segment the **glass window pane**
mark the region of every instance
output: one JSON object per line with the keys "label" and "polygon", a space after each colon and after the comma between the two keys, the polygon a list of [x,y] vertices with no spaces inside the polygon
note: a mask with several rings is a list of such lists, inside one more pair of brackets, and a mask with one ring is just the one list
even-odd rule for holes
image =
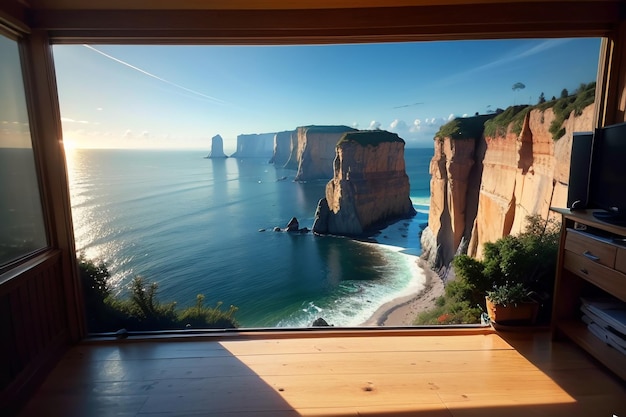
{"label": "glass window pane", "polygon": [[18,46],[16,42],[0,35],[0,109],[0,267],[47,245],[41,202],[30,133],[28,116]]}

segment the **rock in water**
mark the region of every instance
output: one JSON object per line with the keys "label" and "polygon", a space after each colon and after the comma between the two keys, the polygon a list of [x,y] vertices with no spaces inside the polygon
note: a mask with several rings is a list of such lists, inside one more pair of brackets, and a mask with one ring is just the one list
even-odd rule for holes
{"label": "rock in water", "polygon": [[326,197],[319,201],[312,232],[319,234],[360,235],[381,223],[412,216],[416,214],[409,196],[410,188],[409,179],[405,169],[404,150],[405,142],[398,135],[385,131],[359,131],[345,134],[337,144],[333,179],[326,185]]}
{"label": "rock in water", "polygon": [[224,154],[223,149],[223,141],[222,137],[218,134],[213,137],[211,141],[211,150],[207,158],[213,159],[222,158],[227,158],[227,155]]}
{"label": "rock in water", "polygon": [[285,230],[288,232],[295,232],[299,231],[299,223],[296,217],[292,217],[292,218],[287,225]]}
{"label": "rock in water", "polygon": [[318,318],[312,323],[312,327],[330,327],[330,325],[322,318]]}

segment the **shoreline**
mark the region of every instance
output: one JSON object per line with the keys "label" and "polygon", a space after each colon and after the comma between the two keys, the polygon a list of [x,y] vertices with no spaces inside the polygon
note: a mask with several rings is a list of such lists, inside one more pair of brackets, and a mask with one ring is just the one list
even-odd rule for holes
{"label": "shoreline", "polygon": [[436,272],[426,265],[425,260],[419,259],[416,262],[416,266],[422,270],[425,276],[424,287],[416,293],[410,295],[399,297],[388,302],[379,307],[370,318],[360,325],[364,326],[411,326],[419,313],[430,309],[436,306],[436,299],[444,294],[444,287],[443,282]]}

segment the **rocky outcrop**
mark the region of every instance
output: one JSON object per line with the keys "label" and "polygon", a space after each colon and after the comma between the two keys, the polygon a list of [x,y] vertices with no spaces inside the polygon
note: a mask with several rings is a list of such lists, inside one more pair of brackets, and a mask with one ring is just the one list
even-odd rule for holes
{"label": "rocky outcrop", "polygon": [[284,132],[279,132],[274,135],[273,146],[273,153],[272,157],[269,162],[278,166],[283,167],[288,161],[290,157],[292,144],[291,137],[294,131],[282,131]]}
{"label": "rocky outcrop", "polygon": [[258,157],[271,158],[273,153],[275,133],[264,133],[262,134],[242,134],[237,136],[237,149],[230,157],[243,158]]}
{"label": "rocky outcrop", "polygon": [[415,211],[409,197],[410,187],[405,168],[404,151],[404,141],[395,134],[384,131],[360,131],[345,133],[336,147],[336,157],[334,161],[334,176],[326,187],[326,197],[319,201],[313,228],[314,233],[357,236],[385,222],[414,215]]}
{"label": "rocky outcrop", "polygon": [[222,137],[218,134],[213,137],[211,143],[211,148],[210,152],[207,157],[208,158],[214,159],[221,158],[227,158],[228,156],[224,154],[223,147],[223,141]]}
{"label": "rocky outcrop", "polygon": [[567,188],[572,137],[572,132],[592,130],[594,106],[590,104],[578,116],[573,112],[564,123],[565,135],[555,142],[549,128],[556,116],[551,109],[533,109],[525,114],[518,134],[512,124],[496,133],[461,139],[454,139],[449,136],[435,138],[435,153],[431,163],[431,201],[428,226],[422,234],[422,247],[424,256],[435,266],[443,266],[448,264],[461,245],[467,245],[467,254],[481,258],[484,243],[494,241],[507,234],[517,234],[525,229],[528,216],[537,214],[547,219],[550,215],[549,207],[565,207],[567,199]]}

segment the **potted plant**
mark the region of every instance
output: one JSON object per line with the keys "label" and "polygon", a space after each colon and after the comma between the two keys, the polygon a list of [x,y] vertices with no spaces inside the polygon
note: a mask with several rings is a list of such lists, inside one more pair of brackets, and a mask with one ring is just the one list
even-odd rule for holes
{"label": "potted plant", "polygon": [[[490,305],[507,306],[506,310],[518,309],[509,306],[522,306],[533,311],[531,319],[522,322],[534,323],[538,319],[544,323],[550,321],[550,316],[558,247],[559,226],[551,221],[546,221],[537,216],[529,216],[526,230],[522,234],[505,236],[496,241],[485,244],[482,259],[478,259],[465,255],[457,255],[452,262],[457,278],[462,280],[467,288],[465,296],[471,302],[486,307],[493,321],[508,321],[517,319],[495,318],[486,300],[491,299]],[[532,298],[535,302],[527,307],[525,303]]]}
{"label": "potted plant", "polygon": [[533,299],[534,291],[530,291],[522,282],[514,283],[505,282],[507,283],[497,286],[487,292],[485,299],[487,310],[490,320],[499,324],[534,324],[537,319],[540,304]]}

